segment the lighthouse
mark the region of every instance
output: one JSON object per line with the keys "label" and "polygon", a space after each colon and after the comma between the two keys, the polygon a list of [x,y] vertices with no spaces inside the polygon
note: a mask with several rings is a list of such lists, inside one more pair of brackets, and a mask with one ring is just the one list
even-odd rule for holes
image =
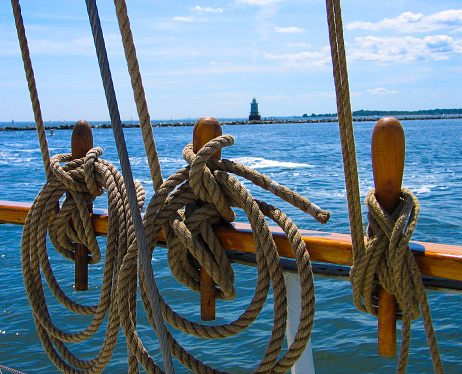
{"label": "lighthouse", "polygon": [[261,120],[261,117],[258,111],[258,104],[255,98],[254,97],[251,103],[251,108],[249,117],[249,121],[256,120]]}

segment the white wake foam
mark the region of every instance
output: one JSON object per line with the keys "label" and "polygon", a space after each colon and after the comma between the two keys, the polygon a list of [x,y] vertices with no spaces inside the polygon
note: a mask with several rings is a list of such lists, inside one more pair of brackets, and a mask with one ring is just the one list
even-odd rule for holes
{"label": "white wake foam", "polygon": [[255,169],[264,168],[274,167],[281,168],[311,168],[315,166],[303,163],[298,163],[285,161],[281,161],[266,159],[258,157],[241,157],[239,158],[232,159],[233,161],[238,162],[247,166]]}

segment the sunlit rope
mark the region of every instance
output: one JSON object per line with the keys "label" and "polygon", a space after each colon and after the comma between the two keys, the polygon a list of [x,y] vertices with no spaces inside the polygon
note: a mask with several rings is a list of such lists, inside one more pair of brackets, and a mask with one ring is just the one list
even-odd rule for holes
{"label": "sunlit rope", "polygon": [[19,0],[11,0],[17,33],[21,51],[30,95],[36,126],[44,167],[46,173],[47,179],[51,177],[52,174],[50,166],[50,156],[47,143],[45,129],[41,112],[33,69],[32,65],[26,36],[24,26]]}
{"label": "sunlit rope", "polygon": [[[149,247],[153,251],[162,228],[167,240],[169,263],[173,273],[181,283],[194,290],[198,289],[199,268],[205,268],[219,287],[216,292],[217,297],[227,299],[234,298],[233,288],[228,286],[234,277],[231,269],[224,265],[217,266],[225,255],[224,250],[209,227],[220,222],[222,215],[221,210],[227,211],[226,207],[218,207],[213,203],[220,194],[226,196],[222,203],[243,209],[251,224],[255,241],[258,275],[257,285],[253,299],[243,314],[234,321],[224,325],[203,325],[188,321],[173,310],[162,300],[161,304],[165,320],[174,327],[197,337],[221,339],[238,334],[249,326],[259,314],[267,297],[271,280],[274,302],[274,327],[264,356],[254,373],[284,373],[293,365],[303,352],[310,335],[314,314],[314,286],[308,252],[296,227],[288,217],[278,209],[253,198],[231,174],[236,174],[269,191],[277,184],[265,176],[238,163],[227,160],[214,160],[209,157],[221,148],[232,145],[234,141],[233,136],[225,135],[210,141],[195,155],[190,144],[184,148],[183,155],[190,166],[179,170],[168,178],[152,198],[144,218]],[[277,223],[287,235],[295,254],[302,292],[302,309],[299,326],[294,342],[283,356],[279,357],[284,339],[287,314],[286,292],[279,258],[265,215]],[[128,344],[146,371],[152,373],[157,372],[156,366],[131,324],[132,319],[128,313],[120,317],[125,336],[134,338]],[[313,211],[312,215],[321,222],[325,222],[329,217],[328,213],[310,203],[307,199],[279,185],[277,195],[306,212]],[[181,363],[196,373],[220,373],[219,369],[214,369],[191,356],[170,336],[171,350]],[[149,318],[151,306],[147,296],[143,273],[140,273],[140,286],[143,303]],[[125,256],[120,276],[136,262],[137,253],[129,253]],[[202,239],[211,248],[212,257],[204,246]],[[204,198],[199,206],[194,204],[200,195]],[[124,294],[118,294],[118,300],[125,300]],[[155,322],[150,318],[151,325],[155,328]],[[202,182],[195,185],[194,180]],[[210,185],[216,184],[216,189]]]}
{"label": "sunlit rope", "polygon": [[[414,201],[415,206],[411,221],[407,227],[404,236],[402,232],[405,224],[405,218],[411,215],[410,211],[403,211],[400,219],[396,221],[400,212],[396,213],[395,220],[390,220],[388,215],[382,211],[374,197],[374,193],[370,192],[366,200],[369,210],[368,243],[365,247],[364,239],[358,176],[347,70],[340,0],[326,0],[327,14],[335,85],[336,89],[337,107],[345,177],[353,254],[353,264],[350,274],[350,280],[353,287],[353,296],[356,307],[377,316],[376,308],[373,304],[374,274],[377,273],[380,281],[388,292],[396,296],[402,310],[403,327],[402,332],[402,341],[397,373],[405,373],[408,358],[410,335],[410,322],[419,316],[421,309],[434,368],[436,373],[442,373],[443,371],[432,324],[430,311],[418,268],[407,244],[417,221],[418,205],[415,198],[406,198],[407,207],[409,201]],[[379,226],[386,232],[379,235]],[[381,244],[377,243],[378,238],[375,234],[382,238]],[[414,297],[409,296],[415,292],[419,295]],[[387,264],[386,259],[396,262]]]}
{"label": "sunlit rope", "polygon": [[[114,296],[119,282],[119,269],[123,259],[129,248],[136,245],[123,180],[116,168],[106,161],[98,158],[102,153],[101,148],[92,148],[85,158],[73,160],[71,154],[52,156],[51,161],[52,176],[42,188],[32,205],[25,222],[21,244],[21,257],[25,287],[38,333],[45,351],[58,369],[65,373],[99,373],[106,367],[113,353],[120,327],[118,302]],[[91,255],[89,264],[98,263],[102,257],[91,221],[86,198],[91,194],[100,195],[103,190],[107,190],[108,200],[108,235],[101,291],[97,305],[83,305],[72,300],[63,290],[55,277],[51,266],[46,243],[47,233],[55,249],[65,257],[73,259],[75,250],[75,243],[85,244]],[[71,312],[82,315],[93,316],[91,323],[80,332],[67,332],[57,327],[53,322],[48,309],[43,285],[42,274],[55,298]],[[65,344],[85,341],[92,337],[101,326],[108,313],[109,314],[104,340],[96,357],[90,360],[81,360]],[[128,292],[132,295],[127,302],[134,304],[133,297],[136,293],[136,267],[134,267]],[[139,210],[143,206],[145,195],[141,186],[137,184],[137,204]],[[59,201],[65,193],[66,197],[60,207]],[[67,163],[63,166],[59,165],[63,162]]]}
{"label": "sunlit rope", "polygon": [[[87,8],[102,78],[104,87],[115,140],[118,152],[125,183],[127,194],[138,246],[139,247],[141,264],[146,270],[151,260],[148,251],[144,229],[141,218],[140,212],[137,206],[135,187],[130,164],[119,112],[108,60],[101,26],[96,4],[95,0],[86,0]],[[159,306],[160,295],[156,283],[154,275],[152,272],[145,271],[150,300],[153,307],[153,313],[157,328],[156,332],[158,336],[163,360],[166,371],[169,374],[174,373],[174,369],[170,351],[167,340],[167,330]]]}

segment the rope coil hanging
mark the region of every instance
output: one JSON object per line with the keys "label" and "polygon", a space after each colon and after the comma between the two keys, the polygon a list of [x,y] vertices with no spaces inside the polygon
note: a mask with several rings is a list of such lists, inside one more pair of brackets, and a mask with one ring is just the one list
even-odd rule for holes
{"label": "rope coil hanging", "polygon": [[[95,373],[101,372],[108,363],[114,349],[120,325],[118,303],[113,295],[117,287],[120,264],[129,247],[135,245],[131,220],[123,178],[114,166],[106,161],[98,158],[102,153],[101,148],[92,148],[85,158],[72,161],[72,154],[58,155],[51,157],[52,176],[43,187],[32,205],[24,226],[21,247],[24,283],[32,310],[36,327],[45,350],[54,364],[63,372],[68,373],[82,372]],[[106,244],[105,261],[99,301],[97,305],[83,305],[72,300],[61,288],[53,273],[48,254],[46,242],[47,231],[55,249],[65,257],[73,259],[76,243],[81,243],[88,247],[91,254],[90,263],[95,264],[101,260],[101,252],[92,226],[85,196],[97,193],[101,195],[103,189],[108,191],[108,239]],[[83,315],[92,315],[93,319],[89,326],[80,332],[68,333],[55,326],[48,311],[40,268],[50,289],[59,302],[72,312]],[[98,354],[93,360],[81,360],[67,348],[66,344],[84,341],[92,337],[101,326],[108,312],[109,316],[104,342]],[[137,184],[137,197],[139,209],[144,205],[145,195],[141,185]],[[130,291],[132,295],[129,302],[133,303],[133,295],[136,295],[136,270],[135,277],[131,276]],[[59,201],[65,193],[67,195],[60,208]],[[59,163],[67,161],[62,168]]]}
{"label": "rope coil hanging", "polygon": [[[410,322],[419,317],[421,309],[435,373],[444,373],[431,320],[430,311],[418,268],[407,244],[417,221],[418,211],[418,202],[408,190],[403,190],[406,209],[399,213],[393,213],[393,219],[384,211],[373,197],[374,191],[369,192],[366,203],[369,209],[368,243],[365,248],[364,240],[358,177],[349,91],[345,48],[344,44],[340,0],[326,0],[333,69],[337,100],[338,116],[344,166],[353,253],[353,264],[350,274],[350,280],[353,287],[353,296],[356,307],[377,316],[377,304],[373,302],[374,273],[378,274],[379,280],[389,292],[397,297],[401,311],[400,317],[403,321],[401,350],[397,369],[398,373],[405,373],[408,358],[410,334]],[[406,218],[412,219],[406,227]],[[384,232],[379,235],[379,228]],[[414,205],[410,207],[410,200]]]}
{"label": "rope coil hanging", "polygon": [[377,295],[375,275],[378,277],[378,281],[388,292],[396,297],[399,308],[396,319],[402,320],[402,338],[400,356],[397,372],[405,372],[410,345],[411,321],[418,319],[422,315],[425,329],[435,372],[442,374],[443,370],[425,290],[418,267],[409,247],[409,242],[417,223],[420,207],[418,200],[409,190],[403,188],[399,205],[391,216],[382,208],[375,197],[375,190],[371,190],[368,194],[365,201],[368,208],[368,216],[367,241],[365,253],[355,259],[355,265],[352,269],[351,274],[352,285],[354,290],[355,305],[362,311],[377,316]]}
{"label": "rope coil hanging", "polygon": [[[25,223],[22,244],[23,275],[38,331],[46,351],[53,363],[62,371],[68,373],[76,372],[76,368],[89,373],[101,372],[107,364],[114,349],[118,331],[121,323],[131,351],[148,373],[163,372],[150,357],[136,334],[136,315],[133,305],[135,301],[138,248],[134,239],[131,217],[122,177],[111,164],[98,158],[103,153],[99,147],[89,150],[85,159],[71,161],[71,154],[51,157],[53,176],[44,186],[34,202]],[[220,268],[209,266],[217,258],[228,260],[210,226],[221,221],[222,216],[212,202],[207,202],[195,211],[191,206],[203,192],[194,192],[190,182],[196,173],[212,176],[230,204],[245,209],[253,228],[257,250],[258,284],[252,301],[244,313],[234,322],[220,326],[199,325],[188,321],[177,314],[161,299],[161,306],[164,317],[172,326],[199,337],[222,338],[235,335],[247,328],[257,317],[265,302],[272,281],[274,292],[275,325],[265,356],[255,372],[286,372],[302,353],[310,335],[314,314],[314,288],[309,255],[296,227],[286,215],[274,207],[254,199],[228,171],[234,172],[269,190],[276,185],[273,181],[243,165],[226,160],[207,160],[217,149],[233,144],[233,137],[226,135],[208,143],[198,155],[193,155],[191,143],[184,149],[184,158],[200,168],[190,166],[180,170],[165,181],[151,201],[146,211],[145,222],[150,248],[154,248],[160,229],[164,228],[170,250],[185,253],[193,253],[200,266],[205,266],[217,284],[223,285]],[[72,259],[72,247],[77,242],[86,245],[92,255],[91,263],[97,263],[101,256],[91,224],[84,195],[102,193],[104,187],[108,192],[109,216],[107,249],[100,303],[95,306],[85,306],[72,301],[62,290],[54,277],[48,257],[45,241],[48,228],[53,246],[64,256]],[[277,361],[284,340],[287,309],[286,293],[277,251],[264,215],[276,222],[286,233],[294,250],[301,277],[302,295],[302,313],[298,332],[292,345],[283,357]],[[94,316],[93,322],[84,330],[78,333],[65,333],[53,324],[46,305],[40,271],[40,267],[54,296],[67,308],[76,313]],[[101,325],[108,311],[109,316],[106,338],[99,354],[92,361],[81,360],[66,347],[65,343],[84,341],[93,336]],[[220,372],[195,359],[180,346],[169,333],[170,349],[183,365],[198,373],[215,373]],[[316,207],[305,198],[279,185],[278,192],[285,200],[306,211],[310,211],[322,223],[329,218],[328,213]],[[209,245],[213,243],[218,245],[218,255],[208,261],[204,261],[206,250],[196,243],[196,249],[189,246],[200,233]],[[140,285],[142,298],[150,323],[155,326],[143,270],[140,267]],[[217,291],[217,296],[231,300],[234,296],[232,268],[226,267],[224,276],[231,278],[231,295]],[[192,265],[182,267],[183,271],[190,274],[196,271],[194,282],[180,281],[190,287],[197,279],[197,269]],[[144,200],[144,192],[138,184],[138,205],[141,210]],[[59,200],[67,192],[67,197],[59,209]],[[178,261],[178,256],[169,255],[170,263]],[[207,189],[204,179],[198,188]],[[185,212],[180,209],[189,205]],[[181,248],[186,242],[188,249]]]}
{"label": "rope coil hanging", "polygon": [[[64,372],[100,373],[108,362],[114,348],[120,322],[128,341],[130,373],[137,372],[137,360],[149,372],[163,372],[149,356],[136,334],[136,277],[138,256],[144,257],[138,247],[134,232],[137,226],[132,223],[134,211],[130,205],[130,188],[126,191],[122,176],[108,163],[99,159],[102,150],[96,148],[89,151],[85,158],[72,161],[70,155],[59,155],[52,158],[50,179],[35,200],[25,224],[22,246],[23,270],[26,287],[39,333],[46,351],[55,365]],[[188,265],[184,256],[179,258],[192,278],[183,282],[194,287],[197,264],[205,266],[219,286],[218,297],[232,299],[235,295],[232,270],[228,263],[222,276],[218,268],[207,264],[226,262],[224,252],[209,225],[221,221],[222,217],[232,220],[234,216],[231,206],[243,208],[256,232],[258,283],[254,298],[245,312],[234,322],[221,326],[198,325],[181,318],[159,298],[164,318],[175,327],[191,326],[193,335],[210,338],[232,336],[247,328],[261,310],[266,299],[270,280],[273,282],[275,311],[273,332],[265,355],[255,372],[286,372],[302,353],[310,335],[314,313],[314,288],[308,252],[296,228],[287,216],[276,208],[254,199],[227,171],[231,171],[272,192],[323,222],[327,221],[330,215],[299,195],[242,165],[223,160],[207,161],[213,150],[233,143],[232,137],[225,136],[209,143],[195,156],[187,146],[184,153],[191,166],[181,170],[160,186],[146,213],[146,227],[154,228],[148,232],[152,251],[162,225],[172,247],[186,245],[195,253],[197,259]],[[62,255],[73,259],[73,244],[81,243],[88,247],[91,254],[90,263],[96,263],[101,257],[89,219],[88,194],[100,195],[104,189],[108,190],[110,217],[104,275],[99,305],[89,306],[77,304],[64,293],[53,275],[46,251],[46,232],[49,227],[53,244]],[[287,353],[278,360],[284,338],[287,309],[286,291],[276,248],[264,216],[275,221],[286,233],[293,247],[301,274],[302,292],[302,313],[298,332]],[[40,268],[57,299],[70,310],[85,315],[94,315],[93,321],[87,329],[77,333],[67,333],[55,327],[46,306]],[[94,3],[89,1],[88,7],[112,118],[118,116],[108,64],[98,18]],[[87,361],[77,358],[64,343],[85,340],[93,335],[102,323],[109,312],[105,341],[96,358]],[[143,260],[144,266],[139,269],[142,300],[151,325],[158,331],[158,320],[153,311],[152,289],[146,279],[146,275],[153,274],[150,261]],[[220,372],[202,363],[183,350],[167,331],[170,349],[180,361],[195,372]],[[201,252],[201,240],[218,249],[213,258]],[[136,211],[142,208],[145,193],[137,185]],[[65,202],[59,208],[59,199],[68,192]],[[196,218],[205,214],[209,219],[199,223]],[[201,198],[206,201],[197,208],[195,201]],[[170,215],[166,215],[173,205],[174,209]],[[151,222],[149,212],[156,217]],[[202,239],[195,240],[200,231]],[[182,233],[183,240],[174,234]],[[223,198],[230,201],[223,205]]]}
{"label": "rope coil hanging", "polygon": [[[234,140],[229,134],[210,141],[196,155],[192,151],[192,143],[185,147],[183,155],[190,165],[171,175],[158,190],[147,207],[144,220],[149,248],[154,249],[159,234],[162,228],[167,239],[169,263],[173,273],[180,282],[194,290],[198,290],[199,268],[205,267],[219,287],[216,292],[218,298],[231,299],[235,296],[234,288],[230,285],[234,276],[223,249],[213,233],[211,226],[222,219],[221,208],[212,203],[220,193],[229,205],[243,209],[251,224],[256,244],[258,279],[254,297],[244,313],[236,321],[223,325],[203,325],[188,321],[175,312],[161,299],[161,306],[165,320],[174,327],[197,337],[220,339],[235,335],[247,328],[257,317],[266,301],[270,280],[272,281],[274,304],[274,327],[265,355],[255,372],[286,372],[303,352],[309,338],[314,315],[314,288],[309,255],[296,227],[286,215],[276,208],[254,199],[230,173],[246,178],[256,184],[265,186],[268,191],[273,183],[270,179],[240,164],[226,160],[210,160],[211,154],[224,147],[232,145]],[[294,342],[284,356],[278,360],[284,338],[287,313],[287,304],[285,287],[276,247],[264,216],[269,217],[283,229],[292,245],[301,277],[302,295],[302,313],[298,332]],[[130,322],[132,319],[128,313],[121,316],[124,333],[127,337],[134,337],[129,343],[130,348],[147,372],[158,372],[158,368],[137,336]],[[171,353],[184,365],[194,372],[207,373],[221,372],[193,358],[169,335]],[[306,211],[314,209],[318,220],[324,223],[328,218],[328,213],[314,206],[305,198],[291,191],[287,194],[279,192],[285,200]],[[147,297],[143,272],[140,268],[140,286],[143,303],[148,316],[151,306]],[[120,276],[136,262],[137,254],[129,252],[124,259]],[[211,255],[201,242],[205,241],[209,245],[215,257]],[[199,207],[195,203],[199,196],[206,197]],[[212,183],[217,187],[215,197],[209,187]],[[119,300],[126,299],[123,293],[118,296]],[[285,191],[286,187],[280,186],[280,191]],[[201,180],[196,185],[192,180]],[[153,329],[156,324],[150,319]],[[224,206],[225,213],[230,211]],[[223,260],[227,265],[222,267]]]}
{"label": "rope coil hanging", "polygon": [[[329,29],[332,35],[336,35],[331,40],[334,68],[336,80],[339,114],[339,121],[342,132],[346,132],[342,137],[342,147],[344,154],[350,154],[350,157],[344,157],[344,162],[345,166],[350,215],[352,217],[351,229],[353,237],[353,246],[355,254],[366,251],[362,242],[362,224],[360,210],[357,209],[359,192],[356,191],[355,183],[351,184],[350,181],[357,179],[357,172],[349,173],[356,170],[356,166],[354,146],[354,138],[352,142],[353,133],[351,128],[343,126],[350,126],[352,121],[351,118],[351,111],[349,103],[348,88],[348,82],[346,72],[345,54],[343,42],[343,38],[341,29],[342,25],[340,11],[340,6],[338,0],[333,1],[327,0],[328,15],[329,23]],[[170,242],[174,243],[178,239],[175,233],[183,233],[187,239],[177,245],[192,245],[192,247],[200,248],[200,243],[194,243],[194,236],[201,231],[201,235],[206,238],[207,243],[214,242],[213,238],[209,240],[210,233],[205,224],[197,224],[197,226],[191,225],[195,218],[195,213],[193,200],[198,198],[187,189],[190,188],[195,189],[196,182],[192,177],[189,183],[181,175],[179,178],[185,183],[170,196],[160,197],[164,191],[159,195],[155,194],[155,205],[157,209],[152,208],[150,209],[156,217],[151,225],[156,226],[154,231],[158,230],[157,225],[159,225],[158,219],[162,221],[160,225],[165,227],[165,231]],[[243,208],[249,216],[249,220],[256,223],[262,220],[259,213],[255,213],[257,206],[261,213],[275,220],[290,237],[298,242],[297,235],[293,233],[293,229],[291,225],[279,220],[285,215],[276,209],[253,199],[242,190],[238,188],[234,190],[228,186],[234,185],[234,179],[228,175],[225,171],[220,169],[220,162],[225,166],[226,162],[218,161],[216,170],[211,166],[209,167],[213,172],[214,177],[218,184],[223,184],[224,193],[231,201],[230,205]],[[48,201],[42,201],[40,194],[34,203],[34,210],[39,212],[46,217],[51,217],[52,212],[56,213],[57,219],[68,216],[64,213],[73,210],[69,208],[75,204],[83,207],[87,202],[78,195],[71,193],[71,197],[66,204],[63,205],[61,213],[58,208],[57,196],[65,189],[54,186],[58,178],[53,177],[50,172],[51,168],[48,164],[46,141],[43,136],[39,136],[45,167],[47,173],[48,185],[53,187],[52,192],[43,193],[43,196],[48,196]],[[90,363],[76,359],[65,346],[58,341],[57,336],[62,337],[67,341],[72,341],[75,339],[79,339],[81,335],[88,335],[87,332],[72,334],[64,334],[56,330],[53,325],[42,325],[38,317],[39,313],[34,312],[34,317],[38,322],[37,326],[41,337],[45,337],[45,341],[51,344],[43,344],[48,352],[52,352],[50,347],[52,342],[56,345],[61,354],[66,358],[71,358],[75,365],[80,368],[85,370],[89,369],[91,373],[92,371]],[[267,350],[268,355],[261,362],[257,372],[263,372],[268,370],[272,370],[276,372],[283,372],[287,367],[287,355],[293,355],[291,351],[293,347],[297,342],[305,340],[306,336],[297,338],[294,343],[290,348],[288,353],[281,359],[277,362],[277,353],[274,357],[274,353],[280,351],[280,347],[281,337],[275,324],[273,331],[275,334],[269,343],[275,342],[275,349],[270,343]],[[25,40],[25,34],[23,37],[23,26],[21,32],[21,26],[18,26],[18,35],[21,41],[21,49],[23,52],[23,57],[31,94],[37,126],[40,135],[43,131],[43,122],[41,118],[32,70]],[[131,235],[129,240],[130,244],[126,251],[126,255],[123,260],[116,256],[116,263],[123,263],[119,274],[132,274],[130,280],[133,284],[133,272],[136,267],[136,259],[138,255],[138,251],[132,230]],[[27,253],[27,250],[23,250],[23,256],[25,265],[25,269],[33,264],[42,266],[45,277],[49,283],[53,285],[52,272],[47,259],[43,251],[37,253],[33,252]],[[133,317],[135,313],[133,295],[133,291],[128,291],[127,282],[128,276],[123,279],[123,286],[119,287],[115,287],[115,293],[119,295],[124,295],[123,301],[119,305],[119,313],[124,313],[124,317],[128,312]],[[149,318],[154,328],[155,324],[150,308],[153,306],[152,292],[146,289],[152,289],[152,286],[147,286],[143,279],[147,276],[152,277],[151,271],[149,262],[147,266],[148,271],[146,273],[140,268],[140,278],[143,282],[141,287],[143,300]],[[68,245],[66,241],[68,238],[74,242],[81,240],[80,236],[68,227],[65,235],[61,233],[59,235],[55,233],[51,234],[57,246],[68,256],[72,257],[72,250],[69,250]],[[148,365],[150,371],[157,372],[161,369],[151,362],[146,354],[141,348],[139,353],[133,342],[136,342],[136,332],[128,338],[131,351],[143,365]],[[225,206],[217,208],[220,214],[211,211],[216,208],[211,209],[214,204],[208,202],[203,206],[196,210],[202,213],[208,211],[206,214],[210,216],[210,222],[214,222],[223,216],[229,219],[232,218],[232,211]],[[220,287],[217,292],[219,297],[228,298],[233,298],[234,292],[227,282],[222,282],[222,277],[217,273],[212,265],[209,269],[215,281],[220,282]],[[182,208],[186,206],[185,210],[174,214],[168,218],[170,226],[167,226],[167,218],[163,217],[164,212],[162,207],[156,205],[167,201]],[[125,215],[129,223],[131,215],[135,216],[139,207],[140,200],[133,195],[134,188],[128,187],[128,196],[125,200],[129,200],[131,205],[131,214],[128,210]],[[29,225],[23,238],[25,247],[33,248],[36,244],[40,245],[44,243],[43,237],[36,238],[31,234]],[[279,270],[273,267],[275,263],[267,263],[260,258],[262,262],[262,271],[272,277],[277,277],[272,280],[274,285],[275,279],[279,279]],[[192,280],[184,282],[194,286],[195,282],[194,277],[197,273],[197,263],[193,263],[186,266],[188,270],[186,272],[190,274]],[[280,292],[275,290],[275,309],[279,308],[285,304],[284,290]],[[122,319],[124,332],[128,329],[134,327],[135,322],[135,318],[124,318]],[[133,75],[136,77],[138,66],[128,64],[132,76],[132,83],[134,87],[141,83],[139,79],[133,79]],[[35,294],[39,295],[39,298],[43,296],[43,290],[34,286],[29,286],[33,293],[31,304],[37,302]],[[146,147],[146,151],[148,154],[148,149],[152,149],[152,143],[149,139],[153,135],[149,131],[143,130]],[[171,335],[167,332],[169,343],[173,351],[183,357],[189,357],[187,353],[182,352],[178,353],[176,345],[172,340]],[[177,185],[176,182],[169,178],[158,190],[162,190],[162,186],[166,186],[167,190],[173,191]],[[408,350],[405,343],[403,343],[398,371],[405,370],[405,365],[402,364],[405,351]],[[421,302],[422,312],[429,310],[425,297],[419,295],[414,298]],[[99,364],[107,359],[107,352],[102,350],[95,360],[91,361]],[[116,323],[118,317],[116,309],[111,309],[109,316],[109,324]],[[88,229],[88,223],[84,221],[82,216],[82,221],[76,220],[77,231]],[[139,113],[143,113],[143,119],[144,127],[149,126],[149,120],[146,121],[147,108],[139,107]],[[152,175],[155,168],[157,154],[150,156],[148,155]],[[20,4],[12,0],[17,25],[21,23],[22,19],[18,22],[19,17],[17,15]],[[198,251],[196,261],[202,266],[207,266],[205,261],[206,255],[201,255]],[[138,89],[134,89],[137,105],[144,100],[143,95]],[[268,184],[267,189],[281,193],[281,187],[272,182]],[[40,273],[36,269],[32,271],[30,267],[31,273],[35,279],[33,280],[41,283]],[[307,258],[309,261],[307,252],[300,249],[294,249],[298,259],[299,253],[302,253],[300,258]],[[117,105],[115,101],[115,96],[108,95],[108,105],[113,107]],[[32,227],[37,224],[36,219],[32,213],[28,224]],[[99,29],[95,31],[95,43],[102,38],[102,34]],[[155,187],[160,185],[162,178],[152,176]],[[92,254],[92,261],[98,261],[98,252],[90,250]],[[208,194],[199,190],[199,194],[206,202],[208,199]],[[123,36],[125,47],[125,41],[130,44],[131,33]],[[200,370],[204,370],[203,364],[188,364]],[[97,14],[91,12],[89,7],[90,18],[92,22],[97,18]],[[317,208],[309,204],[309,210],[316,215]],[[55,292],[61,298],[66,299],[62,292],[59,288]],[[102,318],[102,314],[98,314],[94,321],[97,325]],[[226,267],[226,277],[232,278],[232,275],[228,267]],[[437,372],[442,364],[438,364],[439,356],[435,364],[435,369]],[[63,366],[62,360],[60,359],[54,359],[57,363],[58,367]],[[36,227],[41,233],[45,230],[43,224]],[[413,273],[411,277],[414,284],[417,284],[417,277]],[[81,310],[82,308],[71,303],[71,309]],[[212,197],[212,201],[217,202],[222,201],[221,197]],[[167,306],[163,306],[163,311],[165,319],[168,310]],[[133,54],[128,52],[126,60],[133,59]],[[312,314],[311,309],[306,305],[303,307],[308,311],[308,315]],[[96,191],[95,187],[96,183],[88,187],[89,190]],[[187,201],[186,205],[180,205],[184,203],[176,200],[181,198]],[[102,70],[102,74],[107,76],[109,72],[103,72],[106,66],[102,66]],[[112,83],[108,84],[105,80],[105,88],[111,88]],[[56,221],[51,225],[53,229],[59,226]],[[378,270],[379,277],[386,271]],[[95,310],[100,312],[102,307],[98,305]],[[144,236],[136,234],[139,241]],[[141,250],[141,257],[146,255],[144,250]],[[45,321],[52,320],[45,314]],[[185,264],[188,259],[183,258],[181,261]],[[59,165],[60,160],[54,160],[54,163]],[[429,336],[429,345],[434,339]],[[402,308],[403,311],[412,309],[407,307]],[[374,310],[370,305],[364,308]],[[411,312],[412,318],[418,312]],[[312,321],[307,323],[307,327],[312,325]],[[265,252],[265,255],[261,257],[272,256]],[[116,7],[118,7],[120,2],[116,0]],[[132,178],[128,178],[127,182],[131,183]],[[428,317],[424,316],[424,320],[428,322]],[[66,181],[59,181],[66,186]],[[85,243],[92,248],[92,243]],[[260,244],[259,239],[255,238],[256,242]],[[118,16],[124,13],[118,11]],[[114,110],[111,108],[111,118]],[[369,295],[364,300],[370,300]],[[126,7],[123,1],[121,6]],[[134,208],[133,203],[139,206]],[[90,330],[93,330],[93,321],[92,324]],[[41,312],[46,311],[41,307]],[[403,316],[403,321],[408,317]],[[90,308],[93,312],[96,308]],[[306,325],[302,329],[307,330]],[[209,164],[214,164],[211,160]],[[140,226],[135,226],[135,230]],[[257,263],[259,256],[257,253]],[[85,212],[83,208],[78,208],[80,209]],[[79,202],[73,202],[72,199]],[[155,246],[155,240],[152,239]],[[352,193],[348,192],[353,189]],[[336,73],[340,70],[340,74]],[[66,236],[66,240],[62,238]],[[144,247],[143,243],[140,247]],[[183,358],[179,360],[183,362]],[[268,268],[265,271],[265,266]],[[411,270],[414,267],[410,266]],[[355,274],[353,269],[352,274]],[[373,230],[371,225],[371,232]],[[188,226],[192,227],[190,230]],[[309,331],[307,335],[309,338]],[[207,366],[204,367],[209,370]],[[85,213],[88,215],[88,211]],[[218,261],[216,258],[214,261]],[[114,270],[117,272],[120,270]],[[405,337],[403,336],[403,342]],[[90,0],[88,3],[91,4]]]}

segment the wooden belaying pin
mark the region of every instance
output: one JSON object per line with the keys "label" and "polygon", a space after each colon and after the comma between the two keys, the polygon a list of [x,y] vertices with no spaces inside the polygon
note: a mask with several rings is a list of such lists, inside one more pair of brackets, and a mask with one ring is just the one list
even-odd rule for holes
{"label": "wooden belaying pin", "polygon": [[[378,121],[372,133],[372,143],[371,147],[373,172],[374,176],[375,194],[377,200],[381,206],[388,214],[392,214],[399,202],[404,168],[405,154],[405,137],[403,128],[397,119],[390,117],[385,117]],[[378,296],[378,353],[384,357],[395,357],[397,348],[396,337],[396,298],[379,285]]]}
{"label": "wooden belaying pin", "polygon": [[[93,139],[91,127],[87,121],[79,120],[74,126],[71,140],[72,158],[77,159],[85,157],[87,152],[93,147]],[[89,253],[87,247],[79,243],[75,243],[75,290],[80,291],[88,290],[88,265]],[[90,202],[89,210],[92,211],[92,205]]]}
{"label": "wooden belaying pin", "polygon": [[[215,284],[211,276],[202,267],[200,270],[200,290],[201,312],[201,319],[204,321],[210,321],[215,319],[215,300]],[[218,120],[211,117],[202,117],[195,123],[193,131],[193,151],[196,153],[209,141],[217,137],[222,135],[222,130]],[[221,157],[221,149],[210,156],[213,158],[220,159]]]}

